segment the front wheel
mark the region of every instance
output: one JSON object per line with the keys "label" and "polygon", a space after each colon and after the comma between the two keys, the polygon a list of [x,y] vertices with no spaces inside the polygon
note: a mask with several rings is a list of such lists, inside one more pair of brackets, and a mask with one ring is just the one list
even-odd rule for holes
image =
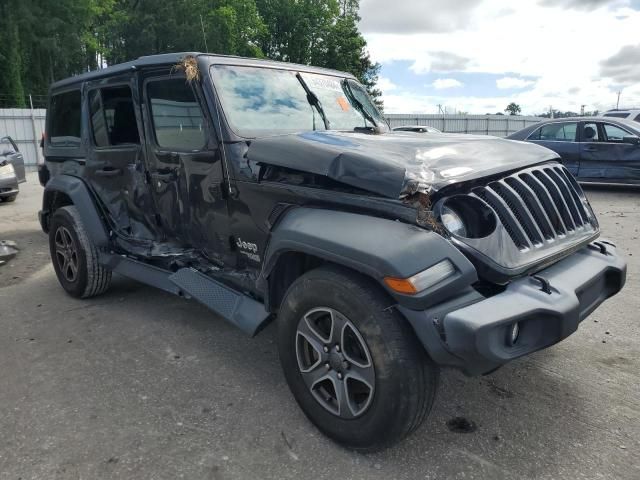
{"label": "front wheel", "polygon": [[366,277],[338,267],[324,267],[307,272],[293,284],[285,296],[278,318],[278,339],[281,362],[288,383],[299,405],[311,421],[326,435],[347,447],[363,451],[372,451],[387,447],[408,435],[420,425],[432,406],[437,386],[439,370],[428,358],[405,319],[391,307],[391,303],[384,291]]}

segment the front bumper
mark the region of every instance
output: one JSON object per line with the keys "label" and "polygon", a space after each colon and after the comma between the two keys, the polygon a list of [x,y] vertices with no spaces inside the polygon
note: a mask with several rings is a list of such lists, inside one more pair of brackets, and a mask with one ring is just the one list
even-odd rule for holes
{"label": "front bumper", "polygon": [[[441,365],[458,367],[470,376],[487,373],[514,359],[555,344],[575,332],[579,324],[605,300],[620,291],[626,280],[626,261],[618,256],[615,247],[604,239],[590,244],[572,255],[537,273],[511,282],[502,293],[485,298],[472,289],[455,298],[428,310],[419,312],[398,307],[410,322],[427,350],[435,362]],[[520,330],[517,342],[511,346],[508,339],[510,327],[518,321]]]}
{"label": "front bumper", "polygon": [[9,175],[5,176],[0,176],[0,198],[5,197],[12,196],[19,193],[18,180],[15,175]]}

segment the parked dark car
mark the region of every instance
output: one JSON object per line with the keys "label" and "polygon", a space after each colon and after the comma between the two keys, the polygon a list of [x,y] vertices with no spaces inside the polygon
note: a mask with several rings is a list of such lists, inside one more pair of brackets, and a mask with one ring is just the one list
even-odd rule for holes
{"label": "parked dark car", "polygon": [[412,126],[406,126],[394,127],[392,131],[403,131],[417,133],[443,133],[434,127],[421,125],[414,125]]}
{"label": "parked dark car", "polygon": [[572,334],[585,317],[624,286],[626,264],[611,242],[599,239],[599,224],[582,190],[551,150],[530,144],[489,137],[457,135],[411,135],[391,131],[362,86],[350,74],[288,63],[193,53],[152,56],[52,84],[46,122],[45,163],[39,174],[45,186],[40,221],[48,235],[52,262],[60,284],[72,297],[89,298],[107,290],[113,271],[180,296],[197,300],[251,336],[277,317],[277,344],[286,380],[303,411],[322,432],[350,448],[369,450],[389,446],[417,428],[432,407],[441,365],[455,367],[470,375],[486,374],[510,361],[554,344]]}
{"label": "parked dark car", "polygon": [[19,183],[26,182],[24,160],[16,144],[10,136],[0,138],[0,202],[13,202],[16,198],[19,192]]}
{"label": "parked dark car", "polygon": [[632,121],[614,118],[590,117],[576,117],[574,118],[552,119],[530,126],[511,135],[507,138],[535,143],[551,149],[560,155],[563,163],[567,168],[580,182],[628,184],[640,185],[640,124]]}

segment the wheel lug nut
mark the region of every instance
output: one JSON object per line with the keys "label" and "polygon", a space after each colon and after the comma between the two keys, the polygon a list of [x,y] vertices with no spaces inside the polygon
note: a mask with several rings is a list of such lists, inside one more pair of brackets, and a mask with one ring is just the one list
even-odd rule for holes
{"label": "wheel lug nut", "polygon": [[331,370],[329,369],[331,368],[329,363],[325,363],[325,367],[327,370]]}
{"label": "wheel lug nut", "polygon": [[337,352],[340,352],[340,345],[336,344],[335,348]]}
{"label": "wheel lug nut", "polygon": [[328,346],[324,346],[323,350],[324,350],[325,353],[328,353],[329,352],[329,348]]}
{"label": "wheel lug nut", "polygon": [[343,379],[343,374],[339,372],[337,374],[337,378],[341,380]]}

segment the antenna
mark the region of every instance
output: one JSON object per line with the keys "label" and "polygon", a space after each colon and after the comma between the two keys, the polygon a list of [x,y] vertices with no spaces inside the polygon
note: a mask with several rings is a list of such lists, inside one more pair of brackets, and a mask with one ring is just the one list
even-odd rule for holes
{"label": "antenna", "polygon": [[617,93],[617,97],[616,110],[619,109],[619,103],[621,92],[622,91],[618,91]]}
{"label": "antenna", "polygon": [[203,38],[205,47],[205,51],[208,52],[208,48],[206,38],[204,27],[204,24],[202,15],[200,14],[201,27],[202,31]]}

